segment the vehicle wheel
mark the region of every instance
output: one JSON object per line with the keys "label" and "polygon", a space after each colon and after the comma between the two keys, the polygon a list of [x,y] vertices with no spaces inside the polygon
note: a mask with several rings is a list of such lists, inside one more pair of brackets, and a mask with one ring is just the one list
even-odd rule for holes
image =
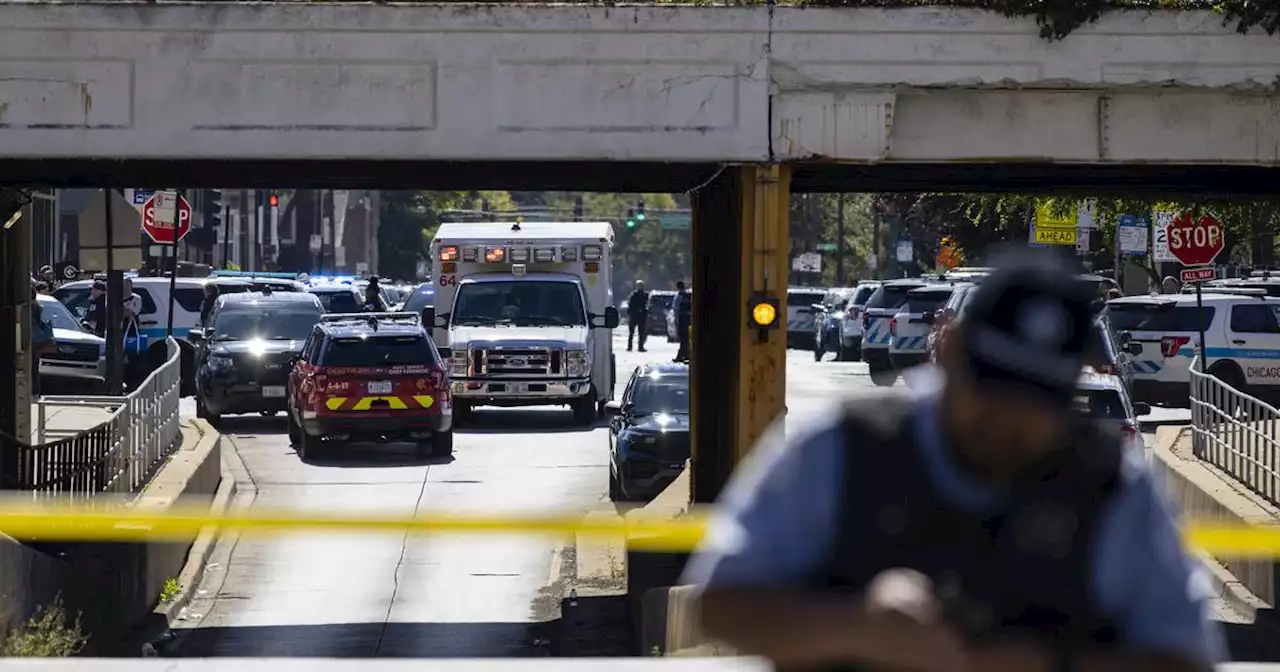
{"label": "vehicle wheel", "polygon": [[596,416],[596,403],[591,396],[579,401],[574,401],[571,405],[575,424],[586,426],[594,423]]}
{"label": "vehicle wheel", "polygon": [[296,446],[300,444],[301,429],[296,422],[291,412],[286,411],[287,421],[287,431],[289,439],[291,445]]}
{"label": "vehicle wheel", "polygon": [[453,410],[453,425],[456,429],[471,420],[472,407],[464,402],[455,402]]}
{"label": "vehicle wheel", "polygon": [[[1249,394],[1247,382],[1239,367],[1231,363],[1219,362],[1209,367],[1208,374],[1216,378],[1226,385],[1244,394]],[[1234,407],[1219,409],[1236,417],[1244,404],[1234,404]],[[1225,401],[1230,402],[1231,397],[1229,395]],[[1190,406],[1189,402],[1185,405]]]}
{"label": "vehicle wheel", "polygon": [[609,500],[615,502],[626,501],[626,496],[620,480],[611,467],[609,473]]}
{"label": "vehicle wheel", "polygon": [[450,430],[449,432],[440,432],[433,434],[430,441],[429,448],[431,457],[440,458],[450,457],[453,453],[453,434]]}
{"label": "vehicle wheel", "polygon": [[888,369],[871,372],[872,383],[877,386],[892,386],[896,381],[898,376],[898,372],[892,369]]}
{"label": "vehicle wheel", "polygon": [[309,435],[299,427],[298,436],[298,441],[296,445],[296,450],[299,457],[303,461],[320,458],[324,450],[323,442],[320,437],[314,437]]}

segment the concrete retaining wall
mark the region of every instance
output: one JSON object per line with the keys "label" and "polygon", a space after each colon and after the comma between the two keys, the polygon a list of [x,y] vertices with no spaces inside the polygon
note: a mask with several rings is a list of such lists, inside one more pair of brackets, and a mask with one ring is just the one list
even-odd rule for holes
{"label": "concrete retaining wall", "polygon": [[[90,636],[90,652],[107,651],[147,617],[155,605],[167,579],[180,575],[195,537],[191,540],[178,543],[119,543],[85,542],[25,546],[9,539],[0,539],[0,594],[5,596],[0,615],[10,627],[21,622],[34,608],[61,592],[69,614],[81,613],[81,626]],[[151,511],[165,511],[176,502],[210,504],[221,480],[221,435],[204,421],[183,421],[181,447],[160,470],[134,504]],[[0,635],[0,640],[8,634],[8,627]]]}
{"label": "concrete retaining wall", "polygon": [[[1184,519],[1219,521],[1237,524],[1262,524],[1273,525],[1280,521],[1280,510],[1251,492],[1220,470],[1193,456],[1190,427],[1160,427],[1152,451],[1152,467],[1163,481],[1170,497]],[[1276,605],[1276,563],[1271,559],[1215,557],[1245,589],[1270,606]]]}

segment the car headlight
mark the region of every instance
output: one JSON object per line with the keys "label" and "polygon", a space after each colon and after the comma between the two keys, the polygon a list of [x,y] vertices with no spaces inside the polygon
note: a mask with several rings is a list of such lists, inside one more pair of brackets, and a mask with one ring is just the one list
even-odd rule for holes
{"label": "car headlight", "polygon": [[206,362],[207,368],[212,372],[218,372],[230,370],[233,366],[233,362],[231,358],[224,355],[211,355]]}
{"label": "car headlight", "polygon": [[567,374],[571,377],[587,376],[590,371],[590,361],[585,350],[566,350]]}
{"label": "car headlight", "polygon": [[451,376],[464,377],[468,374],[469,351],[465,349],[459,350],[453,350],[449,359],[449,371]]}

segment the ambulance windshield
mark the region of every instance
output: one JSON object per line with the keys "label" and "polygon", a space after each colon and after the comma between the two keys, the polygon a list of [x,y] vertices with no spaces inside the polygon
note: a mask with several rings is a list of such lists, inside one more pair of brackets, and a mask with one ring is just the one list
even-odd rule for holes
{"label": "ambulance windshield", "polygon": [[458,288],[451,320],[455,326],[479,326],[497,324],[513,326],[587,326],[581,293],[577,284],[571,282],[513,280],[465,283]]}

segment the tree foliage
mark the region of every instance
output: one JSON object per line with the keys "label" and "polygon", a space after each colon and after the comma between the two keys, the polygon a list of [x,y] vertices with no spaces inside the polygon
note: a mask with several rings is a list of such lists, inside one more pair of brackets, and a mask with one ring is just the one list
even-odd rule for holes
{"label": "tree foliage", "polygon": [[994,11],[1010,17],[1031,17],[1037,22],[1041,37],[1050,40],[1060,40],[1079,27],[1095,22],[1108,13],[1121,10],[1204,10],[1221,14],[1225,26],[1234,23],[1237,31],[1243,34],[1256,27],[1274,35],[1280,28],[1280,3],[1256,0],[804,0],[800,4],[833,7],[873,7],[950,6],[976,8]]}
{"label": "tree foliage", "polygon": [[[1260,198],[1200,197],[1178,194],[1100,198],[1054,195],[1013,195],[928,193],[878,194],[872,206],[873,212],[887,219],[900,218],[905,231],[916,240],[938,241],[945,236],[951,236],[971,260],[981,260],[992,245],[1004,241],[1027,241],[1030,234],[1030,225],[1036,206],[1043,205],[1060,215],[1087,206],[1091,208],[1101,238],[1091,255],[1097,268],[1109,267],[1113,261],[1115,230],[1119,218],[1126,214],[1153,217],[1156,210],[1213,214],[1223,225],[1226,233],[1225,250],[1220,262],[1248,264],[1269,258],[1277,218],[1280,214],[1280,198]],[[1149,258],[1141,257],[1135,260],[1144,265],[1154,279],[1159,280],[1159,271]]]}
{"label": "tree foliage", "polygon": [[379,235],[379,272],[386,276],[404,278],[417,277],[417,262],[427,259],[431,240],[447,212],[455,210],[477,210],[486,200],[492,210],[503,209],[510,210],[514,207],[509,194],[504,191],[383,191],[381,195]]}

